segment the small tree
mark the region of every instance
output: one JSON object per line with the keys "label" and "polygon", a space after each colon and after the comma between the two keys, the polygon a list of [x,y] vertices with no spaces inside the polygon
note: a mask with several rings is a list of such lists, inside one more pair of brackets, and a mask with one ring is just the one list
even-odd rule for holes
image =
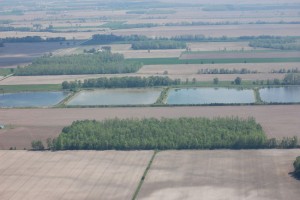
{"label": "small tree", "polygon": [[196,78],[193,78],[192,81],[193,84],[196,84]]}
{"label": "small tree", "polygon": [[294,172],[295,176],[300,177],[300,156],[298,156],[294,162],[293,164],[294,168]]}
{"label": "small tree", "polygon": [[235,81],[234,79],[234,83],[237,85],[240,85],[242,81],[243,80],[239,77],[236,77]]}
{"label": "small tree", "polygon": [[42,141],[38,140],[35,140],[31,142],[32,150],[36,151],[39,150],[44,150],[45,149],[43,144]]}
{"label": "small tree", "polygon": [[215,84],[219,84],[219,79],[217,77],[213,79],[213,83]]}

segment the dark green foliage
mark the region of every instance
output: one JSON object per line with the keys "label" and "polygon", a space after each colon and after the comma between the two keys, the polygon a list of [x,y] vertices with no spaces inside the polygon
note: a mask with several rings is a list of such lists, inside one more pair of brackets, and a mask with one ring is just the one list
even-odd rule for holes
{"label": "dark green foliage", "polygon": [[41,42],[56,42],[65,41],[66,39],[65,37],[61,37],[49,38],[44,39],[39,36],[28,36],[19,38],[15,37],[8,37],[1,39],[4,41],[2,42],[11,43],[17,43],[24,42],[28,43]]}
{"label": "dark green foliage", "polygon": [[32,150],[44,150],[45,149],[43,143],[39,140],[34,140],[33,142],[32,140],[31,147],[32,145]]}
{"label": "dark green foliage", "polygon": [[217,77],[213,79],[213,83],[215,84],[219,84],[219,79]]}
{"label": "dark green foliage", "polygon": [[292,73],[291,74],[287,74],[284,78],[283,80],[283,84],[288,85],[299,85],[300,83],[300,74]]}
{"label": "dark green foliage", "polygon": [[141,41],[133,42],[132,45],[132,49],[137,50],[141,49],[145,50],[150,49],[184,49],[186,48],[186,44],[182,42],[175,41],[169,40],[148,40],[146,41]]}
{"label": "dark green foliage", "polygon": [[197,72],[199,74],[248,74],[257,73],[257,71],[255,70],[249,70],[245,68],[239,69],[241,70],[234,69],[232,70],[223,68],[219,69],[213,69],[205,68],[207,69],[202,69]]}
{"label": "dark green foliage", "polygon": [[92,36],[92,39],[82,44],[83,45],[87,45],[104,44],[108,44],[118,42],[124,42],[137,41],[141,41],[148,40],[150,39],[145,36],[137,35],[123,36],[119,36],[111,34],[96,34]]}
{"label": "dark green foliage", "polygon": [[262,148],[267,140],[261,126],[252,118],[245,120],[237,118],[216,118],[214,119],[200,118],[159,119],[149,118],[151,119],[112,119],[99,122],[94,120],[76,121],[70,126],[64,128],[58,138],[53,140],[53,150],[68,150],[83,149],[106,150],[110,149],[125,150],[157,149],[161,150],[168,149],[217,149],[221,148],[242,149]]}
{"label": "dark green foliage", "polygon": [[286,149],[297,148],[298,144],[298,139],[295,135],[294,137],[284,137],[284,138],[280,140],[275,138],[271,138],[266,141],[265,147],[268,148],[277,148]]}
{"label": "dark green foliage", "polygon": [[122,54],[113,54],[109,52],[105,51],[100,53],[92,54],[71,55],[65,56],[52,56],[54,57],[46,56],[34,60],[32,64],[27,67],[23,68],[18,68],[14,74],[18,76],[37,75],[53,75],[76,74],[109,74],[126,73],[130,73],[135,72],[143,66],[140,62],[130,61],[125,61],[125,60]]}
{"label": "dark green foliage", "polygon": [[292,37],[272,37],[274,38],[258,39],[250,41],[249,46],[254,47],[268,48],[284,50],[300,50],[300,45],[298,44],[296,39]]}
{"label": "dark green foliage", "polygon": [[177,79],[173,80],[168,77],[150,76],[152,77],[116,77],[108,78],[104,77],[95,79],[87,79],[83,81],[83,83],[79,81],[73,81],[69,82],[65,81],[62,84],[62,88],[65,89],[71,89],[73,90],[77,88],[128,88],[147,87],[162,86],[177,85],[181,83],[180,79]]}
{"label": "dark green foliage", "polygon": [[294,168],[294,172],[295,176],[300,177],[300,156],[298,156],[294,162],[293,164]]}
{"label": "dark green foliage", "polygon": [[158,24],[150,23],[145,23],[131,24],[127,24],[124,22],[116,21],[118,22],[109,22],[105,24],[100,26],[101,27],[105,28],[109,28],[113,30],[120,29],[124,29],[141,28],[147,28],[154,27],[158,26]]}
{"label": "dark green foliage", "polygon": [[235,81],[234,79],[234,84],[239,85],[241,84],[242,80],[240,77],[236,77]]}

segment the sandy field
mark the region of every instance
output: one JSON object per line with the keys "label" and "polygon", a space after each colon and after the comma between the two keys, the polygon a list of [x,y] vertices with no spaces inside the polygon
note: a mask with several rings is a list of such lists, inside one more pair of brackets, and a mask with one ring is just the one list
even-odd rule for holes
{"label": "sandy field", "polygon": [[192,51],[221,51],[225,49],[228,51],[232,51],[247,50],[251,50],[255,49],[253,47],[249,47],[248,44],[250,42],[201,42],[203,43],[198,42],[196,43],[187,43],[187,44],[191,50]]}
{"label": "sandy field", "polygon": [[192,35],[201,34],[212,37],[221,37],[223,36],[234,37],[250,35],[253,36],[265,35],[284,36],[297,36],[300,31],[300,25],[294,24],[281,24],[277,25],[271,24],[256,24],[250,25],[227,25],[221,26],[223,25],[213,26],[214,25],[208,26],[188,26],[184,27],[180,26],[168,27],[157,27],[149,28],[131,29],[117,30],[113,30],[112,33],[119,35],[129,35],[133,34],[144,35],[151,37],[158,37],[160,36],[165,37],[169,37],[188,34]]}
{"label": "sandy field", "polygon": [[76,120],[92,119],[101,120],[109,118],[134,118],[157,117],[155,118],[168,117],[174,118],[183,117],[210,117],[239,116],[244,118],[253,117],[261,124],[269,137],[297,136],[300,137],[300,126],[299,121],[300,105],[280,105],[276,106],[222,106],[212,107],[208,106],[198,107],[151,107],[121,108],[87,108],[77,109],[73,108],[67,109],[0,109],[0,122],[8,127],[0,131],[0,149],[8,149],[11,147],[17,147],[17,149],[29,148],[32,140],[40,139],[44,141],[49,137],[54,138],[60,133],[62,128],[70,124]]}
{"label": "sandy field", "polygon": [[300,181],[292,177],[289,173],[293,171],[292,163],[300,153],[299,149],[295,150],[246,150],[232,151],[228,150],[208,151],[169,151],[159,152],[156,156],[148,173],[138,196],[138,200],[155,200],[159,199],[170,200],[176,199],[193,200],[205,199],[206,200],[239,200],[243,199],[252,200],[290,200],[297,199],[300,194]]}
{"label": "sandy field", "polygon": [[18,200],[40,199],[44,200],[65,199],[80,200],[84,199],[89,200],[95,199],[116,200],[124,199],[125,200],[131,200],[146,167],[152,155],[152,151],[132,151],[128,152],[114,151],[71,151],[49,152],[10,151],[9,151],[0,151],[0,199],[5,200],[11,199]]}
{"label": "sandy field", "polygon": [[294,51],[296,52],[222,52],[208,53],[210,52],[200,53],[182,54],[180,58],[181,59],[222,59],[241,58],[295,58],[300,57],[300,52],[298,51]]}
{"label": "sandy field", "polygon": [[151,65],[143,66],[138,72],[138,73],[143,74],[163,74],[164,71],[168,71],[168,75],[186,75],[197,74],[198,70],[205,69],[228,69],[232,70],[235,69],[240,70],[244,68],[252,71],[256,71],[260,73],[268,73],[273,71],[271,70],[290,69],[297,69],[297,67],[300,71],[300,64],[298,63],[233,63],[231,64],[196,64],[164,65]]}

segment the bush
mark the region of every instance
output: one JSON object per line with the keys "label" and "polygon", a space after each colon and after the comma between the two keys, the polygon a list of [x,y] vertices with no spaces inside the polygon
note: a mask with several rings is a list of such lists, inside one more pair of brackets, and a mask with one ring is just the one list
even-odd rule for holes
{"label": "bush", "polygon": [[300,156],[298,156],[294,162],[293,164],[294,168],[294,172],[295,176],[300,177]]}
{"label": "bush", "polygon": [[36,150],[34,151],[40,150],[44,150],[45,149],[43,143],[39,140],[35,140],[31,142],[32,150]]}

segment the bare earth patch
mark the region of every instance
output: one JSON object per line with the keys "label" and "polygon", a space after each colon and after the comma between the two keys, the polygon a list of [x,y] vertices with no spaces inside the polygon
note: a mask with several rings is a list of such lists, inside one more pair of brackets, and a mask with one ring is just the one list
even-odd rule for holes
{"label": "bare earth patch", "polygon": [[152,151],[132,151],[128,152],[114,151],[72,151],[50,152],[7,151],[0,151],[0,199],[4,200],[13,199],[17,200],[26,199],[40,199],[44,200],[63,199],[69,199],[80,200],[85,199],[126,200],[131,200],[135,190],[152,155]]}
{"label": "bare earth patch", "polygon": [[11,125],[11,128],[0,130],[0,149],[8,149],[11,147],[17,147],[17,149],[30,148],[31,141],[39,139],[44,141],[49,137],[54,138],[59,134],[64,126],[70,125],[73,121],[78,120],[92,119],[101,120],[109,118],[146,118],[153,117],[157,118],[166,117],[172,118],[185,117],[213,117],[238,116],[243,118],[254,117],[263,127],[269,137],[276,137],[280,138],[290,136],[296,136],[300,137],[300,127],[299,122],[300,105],[279,105],[277,106],[222,106],[212,107],[208,106],[198,107],[151,107],[121,108],[94,108],[62,109],[0,109],[0,122],[6,125]]}
{"label": "bare earth patch", "polygon": [[293,171],[292,163],[299,154],[299,150],[242,150],[236,151],[222,150],[214,151],[164,151],[157,154],[147,175],[138,197],[139,200],[153,200],[160,199],[169,200],[173,199],[196,200],[200,199],[211,200],[218,200],[223,199],[238,200],[242,199],[253,200],[280,200],[285,199],[290,200],[299,198],[300,192],[300,181],[293,178],[289,173]]}

